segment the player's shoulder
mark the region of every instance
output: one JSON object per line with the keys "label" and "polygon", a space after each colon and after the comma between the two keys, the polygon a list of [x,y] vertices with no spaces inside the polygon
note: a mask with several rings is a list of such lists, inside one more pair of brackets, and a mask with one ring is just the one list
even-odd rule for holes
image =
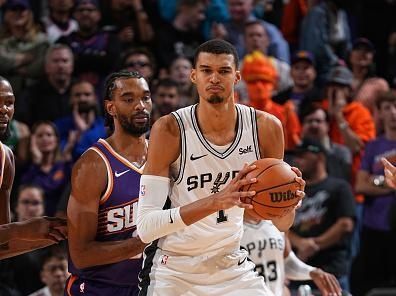
{"label": "player's shoulder", "polygon": [[94,148],[90,148],[84,152],[76,162],[73,167],[73,175],[75,172],[86,173],[84,172],[90,173],[88,172],[95,173],[99,173],[105,170],[106,168],[105,164],[105,160],[103,158],[100,154],[100,151],[96,151]]}
{"label": "player's shoulder", "polygon": [[180,135],[178,124],[176,119],[174,115],[170,114],[169,114],[159,118],[159,119],[155,121],[151,130],[150,134],[151,136],[154,135],[165,137],[169,137],[170,136],[175,137],[179,137],[179,133]]}
{"label": "player's shoulder", "polygon": [[269,130],[271,131],[275,129],[283,129],[281,121],[275,116],[274,115],[264,111],[258,110],[256,108],[255,113],[256,111],[257,124],[259,132],[260,135],[264,130]]}

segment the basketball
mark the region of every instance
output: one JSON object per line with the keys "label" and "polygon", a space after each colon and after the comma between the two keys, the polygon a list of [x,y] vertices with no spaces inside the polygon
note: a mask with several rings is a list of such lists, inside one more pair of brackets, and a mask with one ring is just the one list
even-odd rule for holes
{"label": "basketball", "polygon": [[240,190],[245,191],[257,191],[255,196],[245,198],[243,202],[252,204],[254,213],[264,219],[268,219],[272,217],[280,216],[284,215],[297,205],[299,200],[296,195],[296,191],[300,187],[299,183],[295,181],[296,173],[292,171],[290,165],[279,159],[271,158],[267,158],[263,159],[259,159],[252,164],[256,165],[255,169],[247,174],[245,178],[249,179],[253,178],[257,178],[257,182],[245,186]]}

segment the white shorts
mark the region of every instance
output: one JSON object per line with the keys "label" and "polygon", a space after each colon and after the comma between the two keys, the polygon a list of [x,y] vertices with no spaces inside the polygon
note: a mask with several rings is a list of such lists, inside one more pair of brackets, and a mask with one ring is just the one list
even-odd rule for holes
{"label": "white shorts", "polygon": [[265,284],[263,278],[254,271],[254,264],[247,259],[247,252],[244,250],[239,250],[227,255],[207,256],[198,256],[194,257],[186,256],[173,256],[164,251],[157,249],[155,254],[152,258],[152,263],[149,275],[149,279],[142,281],[141,290],[139,296],[207,296],[211,295],[234,296],[273,296],[273,294]]}

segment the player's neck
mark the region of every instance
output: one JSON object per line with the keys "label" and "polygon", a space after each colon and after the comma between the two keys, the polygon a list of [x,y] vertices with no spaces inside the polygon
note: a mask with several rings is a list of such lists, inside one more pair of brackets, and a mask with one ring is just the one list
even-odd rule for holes
{"label": "player's neck", "polygon": [[110,137],[106,139],[106,140],[113,149],[116,152],[127,159],[132,162],[141,162],[143,156],[145,160],[147,152],[147,145],[145,135],[139,136],[135,136],[128,134],[115,131]]}
{"label": "player's neck", "polygon": [[197,113],[196,113],[199,125],[203,133],[210,132],[219,132],[223,133],[229,131],[234,131],[237,118],[237,113],[234,102],[229,102],[218,104],[213,104],[206,102],[200,102],[197,107]]}

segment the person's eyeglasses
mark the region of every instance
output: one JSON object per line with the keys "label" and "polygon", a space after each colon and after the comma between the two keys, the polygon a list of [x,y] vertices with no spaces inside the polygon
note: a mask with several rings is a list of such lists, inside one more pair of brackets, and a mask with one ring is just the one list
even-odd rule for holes
{"label": "person's eyeglasses", "polygon": [[150,65],[149,63],[138,61],[134,62],[130,62],[125,65],[127,67],[145,67]]}
{"label": "person's eyeglasses", "polygon": [[42,204],[42,202],[37,200],[21,200],[18,202],[24,205],[28,205],[37,206]]}

